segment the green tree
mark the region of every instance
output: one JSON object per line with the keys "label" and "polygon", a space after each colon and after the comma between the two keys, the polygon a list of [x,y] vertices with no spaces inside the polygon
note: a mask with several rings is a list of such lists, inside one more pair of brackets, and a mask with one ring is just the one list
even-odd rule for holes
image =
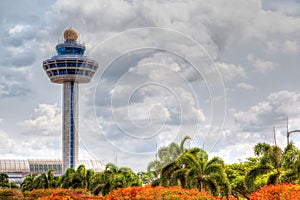
{"label": "green tree", "polygon": [[276,184],[280,182],[280,177],[282,172],[283,154],[283,153],[280,147],[276,146],[272,146],[266,143],[258,143],[254,148],[254,152],[256,156],[258,156],[260,160],[258,164],[252,168],[250,170],[246,175],[245,178],[245,185],[249,192],[253,192],[255,189],[255,182],[256,178],[262,175],[265,175],[267,179],[267,184]]}
{"label": "green tree", "polygon": [[119,168],[115,165],[112,163],[107,163],[104,171],[95,175],[92,179],[92,181],[91,186],[94,187],[93,193],[98,195],[99,194],[105,195],[109,193],[111,191],[115,189],[120,188],[135,186],[141,186],[142,182],[139,178],[131,169],[127,167],[123,167]]}
{"label": "green tree", "polygon": [[285,171],[281,178],[282,180],[282,182],[288,182],[298,184],[300,183],[300,150],[296,148],[296,146],[291,142],[292,143],[288,144],[284,151],[283,165],[282,163],[282,165]]}
{"label": "green tree", "polygon": [[176,185],[180,184],[181,187],[192,188],[198,188],[201,192],[204,188],[212,193],[212,194],[217,195],[221,190],[225,195],[229,195],[230,190],[230,186],[225,172],[224,163],[219,157],[215,157],[210,160],[209,161],[207,153],[203,150],[198,148],[193,148],[188,150],[179,156],[175,161],[166,166],[162,169],[161,178],[161,184],[165,186],[170,185]]}
{"label": "green tree", "polygon": [[84,188],[88,189],[90,184],[90,180],[93,175],[94,175],[94,171],[92,170],[86,170],[85,166],[83,165],[79,165],[76,170],[73,174],[72,178],[72,182],[71,187],[74,188]]}
{"label": "green tree", "polygon": [[225,168],[228,179],[230,184],[231,190],[231,194],[237,198],[238,200],[241,196],[243,198],[250,199],[250,194],[247,190],[245,184],[245,177],[248,169],[250,169],[257,165],[259,163],[259,159],[257,158],[249,158],[244,162],[229,164],[225,165]]}
{"label": "green tree", "polygon": [[75,173],[75,170],[72,168],[68,168],[64,174],[60,176],[59,181],[59,183],[60,187],[64,188],[68,189],[66,188],[71,188],[72,186],[73,181],[73,177]]}
{"label": "green tree", "polygon": [[45,173],[42,173],[42,174],[38,176],[34,179],[33,186],[34,189],[47,189],[48,187],[48,179]]}
{"label": "green tree", "polygon": [[36,176],[38,175],[36,174],[27,174],[25,177],[24,181],[22,182],[20,186],[21,186],[21,190],[24,191],[32,191],[34,188],[35,184],[34,184]]}
{"label": "green tree", "polygon": [[137,174],[140,179],[141,179],[143,184],[150,184],[154,182],[156,180],[157,180],[155,173],[152,171],[149,171],[145,172],[138,172]]}
{"label": "green tree", "polygon": [[3,173],[0,173],[0,183],[9,183],[8,177],[9,178],[7,174]]}
{"label": "green tree", "polygon": [[153,172],[157,178],[159,174],[161,169],[171,163],[174,162],[175,159],[186,150],[184,147],[185,142],[190,139],[192,139],[188,136],[185,136],[181,141],[179,146],[178,144],[173,142],[168,145],[160,148],[157,153],[158,159],[149,163],[147,169],[148,172]]}
{"label": "green tree", "polygon": [[53,174],[54,170],[52,169],[50,169],[47,174],[48,184],[48,188],[54,188],[58,187],[59,183],[59,178]]}
{"label": "green tree", "polygon": [[18,188],[18,186],[16,184],[12,183],[9,182],[9,177],[8,175],[4,173],[0,173],[0,188]]}

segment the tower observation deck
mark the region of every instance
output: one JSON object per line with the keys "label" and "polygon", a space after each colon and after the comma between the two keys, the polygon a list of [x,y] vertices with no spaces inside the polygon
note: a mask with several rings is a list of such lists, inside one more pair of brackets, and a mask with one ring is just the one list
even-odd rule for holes
{"label": "tower observation deck", "polygon": [[78,107],[79,83],[89,83],[98,68],[98,63],[94,60],[90,59],[86,56],[84,56],[85,46],[77,42],[78,36],[77,32],[73,28],[69,28],[64,33],[64,43],[61,43],[56,46],[56,50],[57,54],[51,58],[43,61],[43,68],[50,79],[53,83],[63,84],[63,122],[62,145],[62,163],[63,173],[68,168],[74,168],[77,166],[78,156]]}

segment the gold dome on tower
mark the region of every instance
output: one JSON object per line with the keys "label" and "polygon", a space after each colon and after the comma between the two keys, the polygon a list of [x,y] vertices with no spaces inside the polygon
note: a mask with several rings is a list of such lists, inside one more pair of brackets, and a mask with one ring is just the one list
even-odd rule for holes
{"label": "gold dome on tower", "polygon": [[71,27],[69,28],[66,30],[65,29],[64,35],[64,39],[67,40],[74,40],[74,41],[78,39],[78,34],[76,30]]}

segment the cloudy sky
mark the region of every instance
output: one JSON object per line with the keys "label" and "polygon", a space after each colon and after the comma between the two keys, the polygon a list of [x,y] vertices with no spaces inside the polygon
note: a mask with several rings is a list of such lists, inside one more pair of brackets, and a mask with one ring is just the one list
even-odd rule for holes
{"label": "cloudy sky", "polygon": [[[277,143],[283,148],[286,144],[286,118],[289,117],[289,130],[300,129],[300,65],[300,0],[226,0],[201,1],[158,0],[152,1],[121,0],[111,1],[107,0],[73,1],[4,0],[0,2],[0,140],[0,159],[45,158],[61,158],[62,90],[61,85],[51,83],[42,68],[42,61],[55,55],[55,45],[63,40],[63,31],[69,27],[73,27],[79,32],[79,42],[84,43],[87,49],[86,55],[99,62],[99,69],[92,82],[88,84],[80,85],[80,115],[79,119],[80,151],[79,159],[101,159],[104,163],[115,162],[122,166],[130,166],[136,171],[145,170],[148,162],[154,159],[156,149],[173,141],[178,142],[187,134],[193,138],[186,146],[198,146],[209,152],[211,156],[216,155],[221,157],[228,163],[237,162],[253,155],[252,148],[258,142],[274,143],[273,125],[276,129]],[[290,138],[300,147],[300,135],[294,134]]]}

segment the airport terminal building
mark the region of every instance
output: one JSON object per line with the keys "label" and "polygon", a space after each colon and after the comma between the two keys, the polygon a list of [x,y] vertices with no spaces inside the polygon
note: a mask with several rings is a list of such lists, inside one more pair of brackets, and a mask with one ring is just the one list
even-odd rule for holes
{"label": "airport terminal building", "polygon": [[[0,173],[6,173],[9,177],[9,181],[16,184],[21,184],[27,174],[37,174],[46,173],[51,169],[55,170],[53,171],[54,175],[59,176],[63,174],[62,167],[62,161],[58,159],[26,159],[22,160],[0,160]],[[105,169],[103,168],[105,167],[102,161],[96,160],[79,160],[77,165],[84,164],[87,170],[88,169],[92,169],[96,172],[100,172]]]}

